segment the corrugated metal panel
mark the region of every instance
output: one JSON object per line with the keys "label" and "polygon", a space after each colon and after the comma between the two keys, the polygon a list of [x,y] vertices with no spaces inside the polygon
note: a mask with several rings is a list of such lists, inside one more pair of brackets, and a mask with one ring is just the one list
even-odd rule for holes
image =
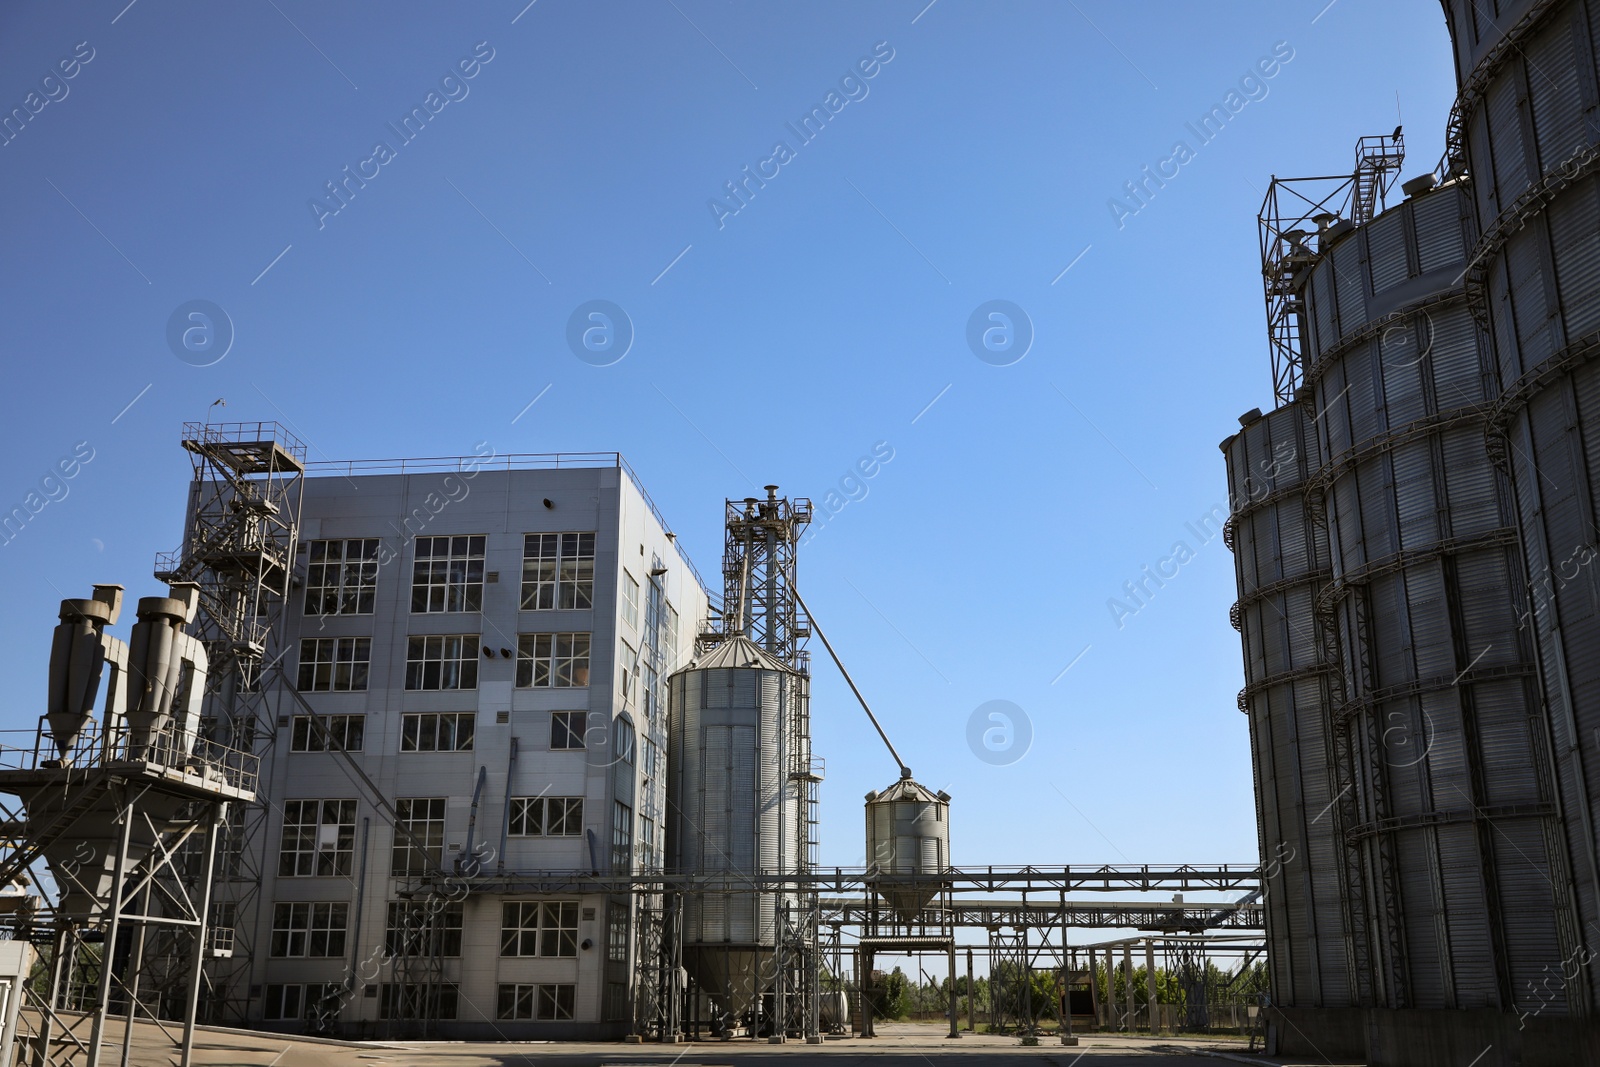
{"label": "corrugated metal panel", "polygon": [[1504,525],[1497,486],[1486,452],[1482,427],[1473,425],[1443,433],[1441,441],[1448,513],[1445,535],[1460,538],[1474,536]]}
{"label": "corrugated metal panel", "polygon": [[1579,72],[1573,35],[1574,18],[1549,19],[1524,49],[1531,75],[1528,79],[1531,115],[1541,170],[1551,171],[1590,140],[1584,125],[1585,110],[1579,86]]}
{"label": "corrugated metal panel", "polygon": [[1393,449],[1390,455],[1392,466],[1401,549],[1414,550],[1435,543],[1439,538],[1439,503],[1434,482],[1434,464],[1430,443],[1426,438],[1412,440]]}
{"label": "corrugated metal panel", "polygon": [[1427,402],[1422,385],[1427,338],[1426,320],[1416,315],[1385,329],[1378,338],[1378,344],[1387,428],[1398,429],[1424,416]]}
{"label": "corrugated metal panel", "polygon": [[1445,598],[1445,583],[1441,563],[1436,557],[1406,568],[1406,584],[1416,678],[1448,677],[1457,670],[1449,608]]}
{"label": "corrugated metal panel", "polygon": [[1462,231],[1463,200],[1466,194],[1459,186],[1414,198],[1412,203],[1414,226],[1421,270],[1425,273],[1462,261],[1465,257],[1465,243]]}
{"label": "corrugated metal panel", "polygon": [[1458,304],[1431,309],[1425,315],[1424,340],[1433,374],[1435,402],[1439,411],[1481,406],[1486,397],[1483,359],[1479,344],[1479,330],[1466,307]]}
{"label": "corrugated metal panel", "polygon": [[1403,211],[1388,211],[1365,228],[1373,292],[1380,294],[1408,278],[1408,270]]}
{"label": "corrugated metal panel", "polygon": [[[1502,78],[1491,85],[1486,95],[1485,106],[1493,156],[1493,177],[1501,210],[1511,204],[1528,186],[1528,177],[1520,121],[1516,108],[1518,90],[1510,78]],[[1479,174],[1479,180],[1489,175]]]}
{"label": "corrugated metal panel", "polygon": [[1348,237],[1333,248],[1331,260],[1338,311],[1338,328],[1341,336],[1347,335],[1364,326],[1367,320],[1366,303],[1366,279],[1362,268],[1360,239]]}
{"label": "corrugated metal panel", "polygon": [[1590,179],[1569,190],[1549,206],[1549,215],[1554,267],[1567,335],[1575,339],[1600,327],[1600,184]]}
{"label": "corrugated metal panel", "polygon": [[1515,234],[1507,244],[1507,262],[1511,278],[1511,300],[1520,359],[1519,373],[1536,366],[1555,352],[1555,340],[1551,328],[1551,317],[1545,284],[1543,236],[1542,229],[1538,227]]}
{"label": "corrugated metal panel", "polygon": [[1307,294],[1315,327],[1317,350],[1318,356],[1337,343],[1336,307],[1333,289],[1333,265],[1329,260],[1315,266]]}

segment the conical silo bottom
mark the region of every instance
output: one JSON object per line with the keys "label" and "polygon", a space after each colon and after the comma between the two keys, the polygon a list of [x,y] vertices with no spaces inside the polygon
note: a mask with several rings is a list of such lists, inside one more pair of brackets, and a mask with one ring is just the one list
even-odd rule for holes
{"label": "conical silo bottom", "polygon": [[757,997],[765,993],[771,984],[770,964],[763,973],[762,960],[771,957],[772,949],[758,946],[700,945],[684,947],[684,965],[700,992],[736,1017],[743,1017],[749,1012]]}

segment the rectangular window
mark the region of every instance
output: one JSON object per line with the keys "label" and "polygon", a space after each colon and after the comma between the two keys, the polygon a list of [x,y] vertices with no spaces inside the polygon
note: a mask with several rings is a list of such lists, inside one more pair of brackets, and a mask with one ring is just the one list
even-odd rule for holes
{"label": "rectangular window", "polygon": [[639,626],[639,583],[624,569],[623,580],[623,619],[632,628],[637,630]]}
{"label": "rectangular window", "polygon": [[339,957],[344,955],[349,906],[347,902],[279,902],[274,904],[270,954],[274,957]]}
{"label": "rectangular window", "polygon": [[408,713],[402,715],[401,752],[468,751],[474,748],[475,728],[475,712],[451,712],[447,713]]}
{"label": "rectangular window", "polygon": [[405,689],[415,691],[466,690],[477,689],[479,634],[412,636],[408,640]]}
{"label": "rectangular window", "polygon": [[619,657],[619,690],[625,706],[633,699],[634,673],[637,669],[636,662],[637,656],[634,650],[626,641],[622,641]]}
{"label": "rectangular window", "polygon": [[304,986],[297,984],[267,984],[264,1003],[264,1018],[269,1021],[297,1020],[302,1018],[304,999]]}
{"label": "rectangular window", "polygon": [[[444,842],[446,798],[402,798],[395,801],[397,821],[392,850],[391,875],[396,876],[414,876],[429,873],[439,865]],[[400,829],[409,830],[411,836],[407,837]]]}
{"label": "rectangular window", "polygon": [[647,817],[640,817],[639,861],[643,867],[653,868],[659,865],[656,854],[656,828],[654,820]]}
{"label": "rectangular window", "polygon": [[629,805],[616,801],[613,806],[612,863],[614,869],[627,870],[631,868],[633,837],[633,811]]}
{"label": "rectangular window", "polygon": [[663,648],[666,655],[669,669],[676,665],[677,657],[679,622],[679,614],[669,602],[665,603],[665,615]]}
{"label": "rectangular window", "polygon": [[607,939],[607,952],[609,961],[626,963],[628,956],[628,910],[627,905],[613,900],[608,906]]}
{"label": "rectangular window", "polygon": [[385,955],[435,956],[452,958],[461,956],[464,915],[463,903],[459,900],[445,902],[440,896],[423,901],[390,901],[387,906],[385,941]]}
{"label": "rectangular window", "polygon": [[572,1019],[575,999],[575,985],[569,984],[509,985],[498,985],[497,1006],[497,1018],[501,1020],[532,1020],[551,1021]]}
{"label": "rectangular window", "polygon": [[583,687],[589,685],[590,633],[520,634],[515,685],[519,687]]}
{"label": "rectangular window", "polygon": [[512,957],[576,957],[579,909],[578,901],[517,901],[503,903],[501,956]]}
{"label": "rectangular window", "polygon": [[301,640],[297,688],[303,692],[340,692],[363,691],[367,690],[371,650],[371,638],[342,637],[338,638],[309,638]]}
{"label": "rectangular window", "polygon": [[482,535],[421,536],[415,539],[411,609],[415,613],[480,611],[482,606],[486,536]]}
{"label": "rectangular window", "polygon": [[582,797],[512,797],[508,834],[512,836],[577,836],[582,834]]}
{"label": "rectangular window", "polygon": [[521,602],[521,610],[586,609],[592,608],[595,550],[595,535],[591,533],[526,534]]}
{"label": "rectangular window", "polygon": [[655,781],[659,779],[660,771],[660,747],[652,740],[647,737],[645,741],[644,758],[642,773],[646,781]]}
{"label": "rectangular window", "polygon": [[291,752],[362,751],[364,740],[364,714],[316,716],[297,715],[292,719],[291,738]]}
{"label": "rectangular window", "polygon": [[348,877],[351,873],[355,834],[356,800],[285,800],[278,874],[282,877]]}
{"label": "rectangular window", "polygon": [[421,985],[403,985],[385,982],[379,988],[379,1020],[414,1020],[426,1017],[442,1020],[453,1020],[457,1018],[459,1005],[459,990],[455,984]]}
{"label": "rectangular window", "polygon": [[306,582],[305,615],[310,616],[349,614],[371,614],[374,610],[375,591],[379,566],[379,539],[314,540],[310,542]]}
{"label": "rectangular window", "polygon": [[553,712],[551,720],[551,736],[550,749],[555,750],[572,750],[585,748],[586,712]]}

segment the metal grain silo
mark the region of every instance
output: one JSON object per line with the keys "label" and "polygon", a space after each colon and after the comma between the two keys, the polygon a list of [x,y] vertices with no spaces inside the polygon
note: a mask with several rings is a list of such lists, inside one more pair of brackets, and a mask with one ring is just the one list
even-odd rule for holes
{"label": "metal grain silo", "polygon": [[905,776],[883,791],[866,794],[866,838],[869,886],[885,899],[899,920],[911,925],[939,894],[947,883],[942,877],[950,865],[949,819],[949,794],[933,792]]}
{"label": "metal grain silo", "polygon": [[1466,0],[1445,0],[1460,84],[1449,149],[1472,175],[1478,233],[1466,282],[1474,311],[1493,337],[1496,394],[1489,408],[1490,441],[1513,489],[1525,590],[1515,600],[1536,648],[1536,676],[1546,708],[1556,795],[1540,800],[1565,818],[1559,839],[1571,858],[1548,872],[1563,906],[1556,912],[1561,937],[1550,953],[1555,967],[1534,986],[1514,977],[1515,1009],[1538,1002],[1541,1016],[1593,1017],[1600,1008],[1600,838],[1600,761],[1595,755],[1600,723],[1600,583],[1595,564],[1600,492],[1600,306],[1600,152],[1594,123],[1600,5],[1592,1],[1497,4],[1493,19]]}
{"label": "metal grain silo", "polygon": [[1246,687],[1240,692],[1240,710],[1248,715],[1256,786],[1260,851],[1267,871],[1265,906],[1274,999],[1287,1005],[1346,1005],[1352,1002],[1343,931],[1341,896],[1341,855],[1329,724],[1330,676],[1338,670],[1336,660],[1325,655],[1314,604],[1329,575],[1325,527],[1314,519],[1306,481],[1320,466],[1310,405],[1293,402],[1266,415],[1251,413],[1240,432],[1222,443],[1229,474],[1231,512],[1225,534],[1234,553],[1239,597],[1231,614],[1244,648]]}
{"label": "metal grain silo", "polygon": [[[1331,575],[1318,600],[1336,636],[1342,691],[1331,713],[1349,740],[1335,763],[1352,787],[1353,819],[1341,828],[1368,913],[1350,932],[1360,1000],[1390,1008],[1510,1011],[1552,960],[1561,959],[1567,902],[1548,874],[1565,866],[1554,809],[1530,645],[1519,629],[1520,573],[1514,511],[1500,489],[1483,439],[1492,395],[1487,337],[1472,318],[1461,282],[1472,237],[1470,187],[1458,180],[1417,194],[1348,235],[1313,267],[1308,299],[1317,329],[1305,370],[1324,464],[1314,479],[1326,516]],[[1319,305],[1333,295],[1333,314]]]}
{"label": "metal grain silo", "polygon": [[[796,752],[804,743],[808,701],[807,678],[744,637],[731,634],[712,650],[670,678],[667,867],[673,873],[705,875],[726,882],[750,875],[765,879],[767,886],[781,874],[798,872],[805,859],[803,779],[784,770],[809,764],[809,752]],[[752,879],[750,888],[684,894],[683,910],[684,964],[700,993],[713,1001],[716,1009],[742,1018],[773,982],[779,900],[793,904],[795,894],[778,892]]]}

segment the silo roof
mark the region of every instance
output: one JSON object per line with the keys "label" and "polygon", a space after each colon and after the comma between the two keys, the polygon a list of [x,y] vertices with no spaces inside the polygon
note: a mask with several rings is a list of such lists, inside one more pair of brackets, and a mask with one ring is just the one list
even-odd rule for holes
{"label": "silo roof", "polygon": [[902,778],[874,797],[872,802],[897,801],[910,801],[930,803],[940,803],[942,798],[910,778]]}
{"label": "silo roof", "polygon": [[686,669],[702,670],[707,669],[748,668],[772,670],[795,673],[792,667],[742,635],[734,635],[726,638],[702,657],[690,663]]}

